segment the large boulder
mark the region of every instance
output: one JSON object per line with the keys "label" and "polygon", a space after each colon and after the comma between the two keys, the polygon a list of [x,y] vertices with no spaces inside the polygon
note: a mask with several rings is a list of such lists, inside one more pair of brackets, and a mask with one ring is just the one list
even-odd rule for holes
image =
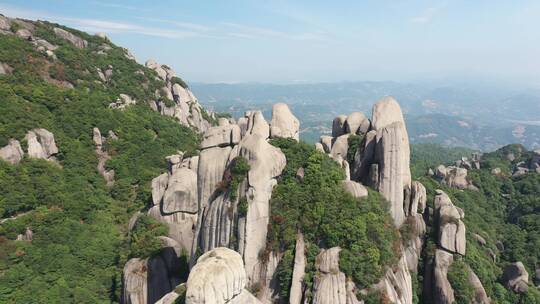
{"label": "large boulder", "polygon": [[345,134],[345,123],[347,119],[347,116],[345,115],[339,115],[333,120],[332,129],[332,137],[338,137],[344,134]]}
{"label": "large boulder", "polygon": [[5,147],[0,148],[0,158],[12,164],[17,164],[23,159],[24,153],[19,142],[20,141],[18,141],[14,139],[10,139],[8,145],[4,146]]}
{"label": "large boulder", "polygon": [[261,111],[248,111],[245,116],[248,118],[247,123],[245,135],[251,135],[256,134],[265,139],[270,136],[270,128],[263,115]]}
{"label": "large boulder", "polygon": [[59,37],[68,41],[76,47],[81,49],[87,47],[89,43],[85,40],[63,29],[59,28],[54,28],[54,33]]}
{"label": "large boulder", "polygon": [[462,219],[465,216],[462,210],[454,206],[447,194],[440,190],[437,189],[434,201],[435,211],[435,218],[438,228],[438,244],[444,249],[454,253],[458,253],[465,256],[466,246],[466,229]]}
{"label": "large boulder", "polygon": [[206,304],[210,303],[217,304],[236,304],[261,303],[257,299],[246,290],[247,278],[242,259],[239,253],[227,248],[222,247],[211,250],[199,257],[196,264],[191,270],[187,283],[186,300],[186,304]]}
{"label": "large boulder", "polygon": [[300,125],[299,121],[292,113],[289,108],[287,104],[283,103],[278,103],[273,105],[272,112],[272,117],[270,131],[270,136],[273,138],[291,138],[299,141],[299,131]]}
{"label": "large boulder", "polygon": [[358,134],[364,134],[368,132],[370,127],[370,122],[369,120],[363,113],[359,112],[353,112],[346,118],[344,129],[345,127],[345,133]]}
{"label": "large boulder", "polygon": [[361,184],[360,183],[348,180],[345,180],[341,182],[344,188],[344,189],[356,198],[360,198],[367,197],[368,195],[368,191],[366,187],[365,187]]}
{"label": "large boulder", "polygon": [[28,153],[31,158],[38,158],[48,160],[55,160],[54,156],[59,152],[55,142],[54,135],[47,130],[42,128],[30,130],[26,135],[25,138],[28,144]]}
{"label": "large boulder", "polygon": [[210,127],[204,134],[203,139],[201,143],[201,149],[204,149],[212,147],[220,146],[220,147],[233,145],[238,144],[241,138],[241,134],[240,129],[236,124],[222,126]]}
{"label": "large boulder", "polygon": [[348,158],[347,157],[348,149],[348,142],[349,134],[345,134],[333,139],[332,147],[330,152],[330,156],[334,158],[340,156],[344,159]]}
{"label": "large boulder", "polygon": [[529,275],[524,266],[522,262],[516,262],[509,265],[505,267],[502,277],[502,282],[504,283],[505,287],[517,293],[524,293],[528,291]]}

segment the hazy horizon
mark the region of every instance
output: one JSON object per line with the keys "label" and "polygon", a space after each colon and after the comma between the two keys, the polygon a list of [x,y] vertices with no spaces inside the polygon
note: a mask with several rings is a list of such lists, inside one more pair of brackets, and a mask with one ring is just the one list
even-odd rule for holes
{"label": "hazy horizon", "polygon": [[540,87],[540,61],[536,60],[540,49],[540,37],[535,33],[540,24],[540,2],[534,1],[412,1],[342,1],[335,3],[312,1],[301,1],[294,4],[284,1],[272,1],[265,3],[242,1],[192,3],[185,1],[165,1],[149,3],[142,1],[82,1],[70,2],[50,0],[21,2],[10,0],[0,3],[0,13],[14,17],[49,20],[93,33],[104,32],[117,44],[129,48],[141,63],[151,58],[173,67],[187,82],[224,83],[252,82],[267,83],[305,83],[359,81],[430,82],[472,82]]}

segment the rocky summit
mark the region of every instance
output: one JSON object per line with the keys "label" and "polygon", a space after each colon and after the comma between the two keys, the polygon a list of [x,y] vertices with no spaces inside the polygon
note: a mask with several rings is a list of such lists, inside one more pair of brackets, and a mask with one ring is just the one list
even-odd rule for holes
{"label": "rocky summit", "polygon": [[308,303],[319,304],[540,303],[540,226],[540,151],[529,151],[520,145],[510,145],[493,152],[458,156],[440,147],[410,145],[405,114],[396,98],[385,95],[374,101],[371,113],[354,112],[337,116],[332,121],[331,135],[323,135],[315,145],[303,141],[299,119],[287,104],[276,100],[269,115],[254,109],[237,116],[209,111],[201,105],[188,84],[170,67],[151,59],[140,65],[127,49],[117,46],[104,34],[92,35],[57,24],[0,16],[0,216],[0,303],[46,303],[203,304]]}

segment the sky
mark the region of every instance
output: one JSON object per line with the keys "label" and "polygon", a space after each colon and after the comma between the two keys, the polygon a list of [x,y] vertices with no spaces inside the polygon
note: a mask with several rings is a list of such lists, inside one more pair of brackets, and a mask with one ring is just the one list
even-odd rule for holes
{"label": "sky", "polygon": [[188,82],[265,82],[288,83],[324,82],[370,80],[375,81],[426,81],[441,82],[496,81],[502,83],[517,83],[540,88],[540,1],[536,0],[438,0],[427,1],[376,0],[318,1],[314,0],[284,1],[225,0],[219,1],[129,1],[125,0],[67,1],[41,0],[7,1],[0,0],[0,12],[8,16],[52,21],[92,33],[103,32],[116,44],[130,49],[140,63],[152,58],[171,67]]}

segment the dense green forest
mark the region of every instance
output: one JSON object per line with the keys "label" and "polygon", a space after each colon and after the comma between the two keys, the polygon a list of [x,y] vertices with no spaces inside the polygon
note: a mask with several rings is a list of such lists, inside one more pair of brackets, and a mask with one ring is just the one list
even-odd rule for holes
{"label": "dense green forest", "polygon": [[[341,247],[339,268],[361,288],[367,287],[377,282],[387,268],[398,260],[396,248],[399,248],[399,232],[394,228],[388,210],[388,204],[378,192],[370,191],[368,197],[360,199],[355,198],[344,189],[341,183],[344,178],[343,171],[336,162],[326,155],[316,150],[313,145],[289,139],[275,139],[270,142],[280,148],[286,155],[287,165],[272,195],[271,202],[271,224],[268,235],[268,250],[281,251],[285,254],[278,267],[277,274],[280,281],[280,292],[283,298],[288,298],[293,266],[294,253],[297,231],[302,231],[308,246],[306,274],[304,281],[307,287],[312,287],[315,271],[315,258],[321,248]],[[299,178],[296,173],[302,167],[304,171],[304,177]]]}
{"label": "dense green forest", "polygon": [[[152,235],[162,234],[156,226],[149,233],[144,227],[135,229],[138,242],[130,242],[126,234],[128,220],[135,211],[145,208],[151,199],[150,180],[166,169],[165,157],[179,150],[195,151],[200,137],[191,130],[151,110],[144,101],[152,97],[155,89],[164,85],[156,76],[155,72],[126,57],[126,50],[116,46],[106,39],[65,28],[88,41],[88,47],[80,49],[53,34],[52,28],[61,26],[36,21],[34,34],[58,46],[55,60],[38,51],[27,41],[13,35],[0,35],[0,62],[8,64],[13,70],[12,74],[0,75],[0,146],[4,146],[10,138],[20,140],[23,146],[25,133],[34,128],[45,128],[53,133],[59,148],[58,163],[26,158],[18,165],[14,166],[0,160],[0,218],[17,217],[3,222],[0,227],[0,303],[108,303],[118,301],[121,290],[121,271],[129,254],[150,254],[151,248],[145,241],[153,240]],[[107,140],[105,147],[112,157],[106,164],[107,168],[115,170],[115,183],[110,189],[96,170],[97,162],[91,131],[97,126],[105,135],[110,130],[117,134],[118,140]],[[116,100],[121,92],[141,102],[122,111],[109,109],[108,105]],[[95,69],[107,69],[110,64],[113,68],[112,77],[105,83],[100,82]],[[33,231],[33,242],[15,241],[17,234],[24,233],[27,227]],[[104,43],[110,47],[106,55],[96,53]],[[72,83],[75,88],[66,88],[51,79]]]}
{"label": "dense green forest", "polygon": [[[533,154],[520,145],[510,145],[491,153],[483,154],[480,170],[469,170],[468,175],[479,191],[449,188],[426,175],[418,179],[426,186],[428,194],[428,206],[433,207],[433,199],[436,189],[441,189],[447,193],[455,205],[463,209],[465,213],[464,219],[467,229],[467,251],[464,257],[455,256],[456,261],[450,269],[449,279],[456,293],[457,303],[472,303],[472,294],[464,270],[471,267],[480,279],[493,303],[503,304],[519,303],[523,304],[540,303],[540,293],[537,288],[531,286],[528,292],[520,295],[507,290],[502,284],[501,278],[504,267],[510,263],[520,261],[524,263],[530,276],[529,283],[533,282],[535,271],[540,265],[540,181],[540,175],[534,172],[518,177],[511,177],[512,170],[520,161],[528,161]],[[413,154],[422,154],[422,158],[412,157],[412,172],[425,172],[425,164],[436,164],[444,154],[428,152],[442,149],[432,146],[413,146]],[[425,260],[432,254],[436,237],[435,232],[433,228],[428,229],[424,255]],[[418,299],[421,299],[422,274],[424,269],[419,270]],[[495,168],[501,168],[504,174],[496,175],[490,171]],[[486,240],[486,244],[482,244],[475,238],[474,233]],[[505,156],[512,152],[516,159],[511,161]],[[455,155],[455,151],[448,151],[446,155]],[[427,151],[418,151],[424,147],[428,147]]]}

